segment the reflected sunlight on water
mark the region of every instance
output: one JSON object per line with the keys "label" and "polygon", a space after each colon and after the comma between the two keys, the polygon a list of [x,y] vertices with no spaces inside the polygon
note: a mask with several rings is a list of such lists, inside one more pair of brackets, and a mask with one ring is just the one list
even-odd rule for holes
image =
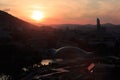
{"label": "reflected sunlight on water", "polygon": [[43,65],[48,65],[54,61],[50,59],[44,59],[46,60],[42,60],[41,63]]}

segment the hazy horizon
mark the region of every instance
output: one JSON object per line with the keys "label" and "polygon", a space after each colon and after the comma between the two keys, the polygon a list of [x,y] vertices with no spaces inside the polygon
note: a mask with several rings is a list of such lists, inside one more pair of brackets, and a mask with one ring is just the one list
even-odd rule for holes
{"label": "hazy horizon", "polygon": [[[30,22],[36,24],[96,24],[95,20],[97,17],[101,19],[101,23],[105,23],[120,24],[119,22],[120,20],[119,16],[120,14],[120,5],[119,7],[120,1],[114,0],[93,0],[95,1],[89,0],[53,0],[49,1],[45,0],[35,0],[28,1],[30,0],[23,1],[25,0],[16,1],[12,2],[12,0],[1,0],[0,3],[0,9],[5,11],[15,16],[28,22]],[[32,16],[34,11],[38,11],[42,12],[43,16],[42,15],[43,19],[36,21],[30,17]]]}

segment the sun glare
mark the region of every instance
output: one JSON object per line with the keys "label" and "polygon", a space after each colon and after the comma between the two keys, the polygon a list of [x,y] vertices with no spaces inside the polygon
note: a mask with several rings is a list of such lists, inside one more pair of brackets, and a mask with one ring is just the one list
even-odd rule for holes
{"label": "sun glare", "polygon": [[38,11],[34,11],[32,14],[31,18],[37,21],[41,21],[44,17],[42,12]]}

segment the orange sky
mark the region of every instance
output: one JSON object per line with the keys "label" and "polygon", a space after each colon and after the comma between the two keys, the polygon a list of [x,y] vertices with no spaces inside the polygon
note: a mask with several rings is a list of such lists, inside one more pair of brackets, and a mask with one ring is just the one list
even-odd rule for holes
{"label": "orange sky", "polygon": [[[103,23],[108,23],[120,24],[120,17],[119,19],[120,11],[120,0],[0,0],[0,9],[8,12],[13,15],[29,22],[40,24],[95,24],[95,21],[97,17],[101,18]],[[39,22],[32,19],[31,18],[33,11],[37,11],[35,10],[40,11],[44,14],[44,18]]]}

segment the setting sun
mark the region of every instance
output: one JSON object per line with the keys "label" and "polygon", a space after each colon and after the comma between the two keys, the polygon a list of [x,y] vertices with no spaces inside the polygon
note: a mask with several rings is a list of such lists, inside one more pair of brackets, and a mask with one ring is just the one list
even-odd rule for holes
{"label": "setting sun", "polygon": [[44,18],[44,16],[42,12],[38,11],[34,11],[32,14],[31,18],[37,21],[39,21]]}

